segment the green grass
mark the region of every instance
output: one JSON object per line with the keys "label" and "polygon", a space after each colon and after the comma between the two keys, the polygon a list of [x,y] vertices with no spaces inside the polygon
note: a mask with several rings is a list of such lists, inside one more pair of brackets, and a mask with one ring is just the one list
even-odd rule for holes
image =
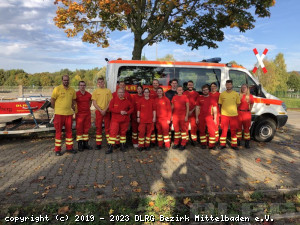
{"label": "green grass", "polygon": [[[36,204],[24,206],[20,206],[14,205],[7,208],[0,208],[0,218],[11,217],[30,217],[37,218],[39,215],[46,216],[51,220],[48,222],[41,222],[38,224],[163,224],[159,222],[160,215],[167,217],[174,217],[187,216],[192,220],[192,215],[209,215],[215,216],[225,215],[234,217],[238,215],[242,216],[245,212],[248,215],[254,216],[258,211],[270,215],[276,214],[293,213],[299,211],[300,197],[300,192],[289,194],[266,195],[260,192],[253,192],[252,194],[243,196],[238,194],[234,195],[220,195],[216,196],[206,195],[201,195],[190,197],[175,197],[163,194],[154,195],[146,197],[135,197],[124,199],[120,199],[105,201],[74,203],[54,204],[40,205]],[[64,215],[68,215],[69,218],[67,222],[61,223],[56,220],[56,216],[59,211]],[[145,222],[145,216],[152,216],[152,221]],[[135,221],[135,214],[144,220],[142,221]],[[166,223],[169,224],[183,224],[179,222]],[[21,224],[34,224],[28,221]],[[4,219],[0,220],[0,224],[5,223]],[[102,216],[106,220],[99,220]],[[77,223],[75,220],[76,218],[80,220]],[[247,212],[244,211],[246,206]]]}
{"label": "green grass", "polygon": [[289,108],[300,108],[300,98],[280,98],[280,100],[284,101],[288,109]]}

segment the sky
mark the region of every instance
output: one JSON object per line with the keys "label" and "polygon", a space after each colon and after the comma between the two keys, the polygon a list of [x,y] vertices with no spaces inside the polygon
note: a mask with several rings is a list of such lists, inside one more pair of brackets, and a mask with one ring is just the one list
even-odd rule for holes
{"label": "sky", "polygon": [[[54,0],[0,0],[0,69],[22,69],[29,73],[46,72],[53,72],[67,68],[73,71],[77,69],[91,69],[97,67],[102,67],[106,65],[105,58],[114,59],[120,58],[125,59],[131,59],[133,44],[133,35],[130,31],[114,32],[111,34],[109,39],[110,47],[106,48],[97,47],[96,45],[82,42],[81,39],[82,34],[74,38],[67,38],[63,30],[58,28],[54,25],[53,18],[55,17],[56,5],[53,4]],[[241,33],[236,29],[224,29],[225,37],[225,41],[216,43],[220,46],[216,49],[209,49],[206,47],[201,47],[197,50],[192,50],[186,45],[177,45],[174,43],[165,41],[149,46],[144,47],[142,55],[145,55],[148,60],[155,60],[156,57],[161,58],[168,54],[172,54],[177,61],[200,61],[204,59],[215,57],[222,57],[222,63],[226,63],[233,60],[250,70],[252,70],[257,60],[252,49],[257,48],[260,56],[266,47],[269,50],[266,56],[269,59],[274,59],[278,53],[283,53],[285,58],[288,71],[300,71],[300,0],[277,0],[275,6],[271,8],[271,18],[257,18],[254,29]]]}

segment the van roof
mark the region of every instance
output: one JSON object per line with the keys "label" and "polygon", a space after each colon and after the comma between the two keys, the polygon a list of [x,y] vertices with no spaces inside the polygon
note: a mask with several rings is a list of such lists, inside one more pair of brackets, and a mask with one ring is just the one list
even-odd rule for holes
{"label": "van roof", "polygon": [[[219,63],[201,62],[184,62],[174,61],[176,62],[168,61],[152,61],[134,60],[112,60],[107,63],[116,64],[147,64],[152,65],[156,64],[167,65],[172,65],[191,66],[208,66],[223,67],[227,67],[227,65],[225,64]],[[246,69],[243,67],[238,65],[232,64],[233,65],[229,67],[238,68]]]}

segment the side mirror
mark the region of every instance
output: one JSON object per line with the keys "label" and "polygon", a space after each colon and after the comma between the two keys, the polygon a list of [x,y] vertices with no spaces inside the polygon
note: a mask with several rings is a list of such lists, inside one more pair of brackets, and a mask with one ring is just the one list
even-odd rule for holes
{"label": "side mirror", "polygon": [[262,87],[260,83],[258,86],[258,92],[257,94],[260,98],[262,95]]}

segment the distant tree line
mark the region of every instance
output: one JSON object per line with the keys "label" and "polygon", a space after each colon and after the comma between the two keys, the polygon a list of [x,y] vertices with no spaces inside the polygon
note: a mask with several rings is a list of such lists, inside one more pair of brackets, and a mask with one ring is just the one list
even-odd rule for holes
{"label": "distant tree line", "polygon": [[6,70],[0,69],[0,86],[16,86],[20,85],[34,87],[56,86],[61,84],[61,80],[63,75],[70,75],[70,86],[77,86],[79,81],[84,80],[88,86],[94,86],[98,77],[105,77],[106,67],[101,68],[96,68],[89,70],[85,70],[81,69],[81,70],[72,71],[68,69],[63,69],[58,72],[52,72],[54,73],[46,72],[30,74],[21,69],[16,69]]}
{"label": "distant tree line", "polygon": [[[30,74],[25,72],[24,70],[18,69],[6,70],[0,69],[0,86],[17,86],[21,84],[24,86],[38,87],[41,86],[56,86],[61,84],[61,79],[62,75],[70,75],[70,86],[77,86],[80,80],[84,80],[88,86],[94,86],[98,77],[105,77],[106,67],[101,68],[96,68],[89,70],[82,70],[71,71],[68,69],[63,69],[58,72],[51,73],[47,72]],[[285,92],[289,90],[300,91],[300,73],[296,71],[287,72],[284,56],[281,52],[273,59],[264,59],[264,63],[266,68],[268,72],[265,74],[261,71],[261,67],[254,75],[261,83],[265,90],[271,93],[280,92]],[[156,59],[159,61],[176,61],[173,55],[168,54],[164,57]],[[237,62],[231,60],[231,63],[238,64]],[[144,55],[142,60],[148,60]]]}

